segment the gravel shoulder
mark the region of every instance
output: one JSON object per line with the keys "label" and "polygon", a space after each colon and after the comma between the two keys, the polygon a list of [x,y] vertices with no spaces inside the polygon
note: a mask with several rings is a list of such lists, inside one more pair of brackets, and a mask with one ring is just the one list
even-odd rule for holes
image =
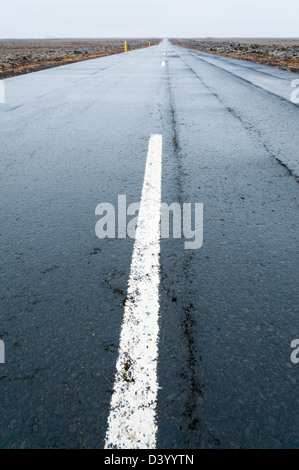
{"label": "gravel shoulder", "polygon": [[220,39],[216,38],[196,39],[176,39],[174,38],[170,41],[175,45],[187,48],[238,59],[247,60],[256,63],[258,63],[293,72],[299,73],[299,38],[282,39],[272,38],[267,39],[247,38]]}
{"label": "gravel shoulder", "polygon": [[[124,39],[46,39],[42,40],[0,40],[0,79],[7,78],[36,71],[76,62],[124,52]],[[147,39],[127,39],[127,51],[148,47],[149,43],[153,45],[161,40],[149,38]]]}

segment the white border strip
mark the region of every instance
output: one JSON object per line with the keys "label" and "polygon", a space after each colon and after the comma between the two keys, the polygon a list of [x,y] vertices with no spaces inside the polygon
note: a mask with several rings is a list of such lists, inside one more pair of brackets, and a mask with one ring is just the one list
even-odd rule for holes
{"label": "white border strip", "polygon": [[156,447],[156,404],[158,387],[157,374],[159,320],[160,246],[161,175],[162,171],[162,135],[156,134],[150,138],[140,207],[129,280],[128,289],[120,340],[119,355],[116,367],[116,373],[106,436],[105,448],[132,449],[152,449]]}

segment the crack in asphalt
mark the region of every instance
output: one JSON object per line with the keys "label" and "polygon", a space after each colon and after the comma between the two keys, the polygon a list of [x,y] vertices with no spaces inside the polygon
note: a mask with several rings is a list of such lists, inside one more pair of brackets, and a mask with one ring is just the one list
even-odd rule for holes
{"label": "crack in asphalt", "polygon": [[[273,158],[282,166],[288,171],[289,175],[295,178],[296,182],[299,182],[299,176],[290,168],[276,155],[272,152],[264,141],[262,137],[261,132],[255,125],[249,122],[244,120],[242,116],[234,109],[226,104],[224,100],[210,87],[206,83],[190,65],[180,56],[180,58],[183,62],[196,77],[200,80],[202,84],[212,95],[216,97],[220,104],[224,106],[227,111],[240,122],[243,126],[250,134],[254,135],[256,139],[264,148],[270,157]],[[241,79],[247,82],[254,86],[256,86],[245,79]],[[208,62],[210,65],[220,68],[215,65]],[[235,75],[230,72],[227,72],[233,75]],[[279,96],[275,95],[279,98]],[[201,58],[198,59],[202,60]]]}
{"label": "crack in asphalt", "polygon": [[[194,306],[192,302],[187,300],[194,297],[194,293],[188,286],[188,291],[182,299],[172,296],[171,301],[181,307],[183,315],[181,321],[181,335],[185,344],[187,357],[181,371],[180,378],[188,384],[188,390],[185,402],[183,414],[187,421],[186,438],[186,444],[189,446],[194,438],[193,432],[198,433],[198,447],[205,447],[203,435],[208,435],[207,430],[202,431],[204,426],[197,416],[199,403],[203,398],[203,388],[200,383],[198,377],[198,361],[202,361],[195,343],[195,336],[197,336],[197,321]],[[173,134],[172,143],[176,164],[176,174],[177,200],[181,205],[184,201],[183,181],[184,171],[182,163],[182,153],[178,135],[176,114],[170,78],[168,63],[166,67],[167,77],[167,87],[169,95],[169,110],[172,130]],[[184,251],[184,257],[185,261],[183,265],[179,267],[182,273],[182,277],[186,280],[185,285],[190,286],[188,279],[189,267],[193,258],[193,253]]]}

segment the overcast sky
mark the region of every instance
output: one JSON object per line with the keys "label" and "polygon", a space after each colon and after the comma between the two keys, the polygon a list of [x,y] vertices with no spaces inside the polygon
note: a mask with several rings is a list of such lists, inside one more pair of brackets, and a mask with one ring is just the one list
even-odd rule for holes
{"label": "overcast sky", "polygon": [[205,37],[209,36],[218,37],[299,37],[299,0],[139,0],[0,0],[0,38],[9,38],[80,37]]}

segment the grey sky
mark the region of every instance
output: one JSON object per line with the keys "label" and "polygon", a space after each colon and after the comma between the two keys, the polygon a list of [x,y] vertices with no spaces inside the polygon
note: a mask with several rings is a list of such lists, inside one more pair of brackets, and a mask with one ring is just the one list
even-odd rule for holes
{"label": "grey sky", "polygon": [[0,38],[24,37],[37,38],[50,36],[61,37],[203,37],[209,36],[225,37],[299,37],[299,0],[147,0],[0,0]]}

